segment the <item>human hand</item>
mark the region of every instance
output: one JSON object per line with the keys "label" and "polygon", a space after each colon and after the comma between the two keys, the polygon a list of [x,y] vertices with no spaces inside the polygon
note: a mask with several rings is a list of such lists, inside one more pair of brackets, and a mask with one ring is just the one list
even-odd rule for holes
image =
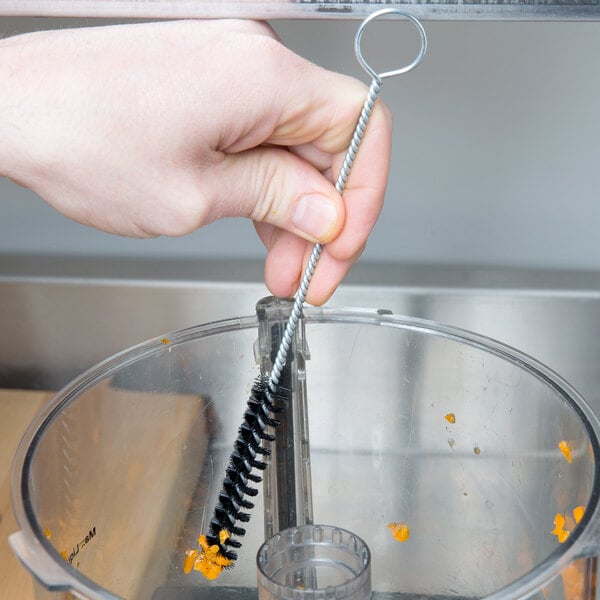
{"label": "human hand", "polygon": [[251,218],[268,252],[264,278],[272,294],[291,297],[298,284],[314,242],[326,243],[306,299],[316,305],[326,301],[360,255],[381,208],[388,174],[391,139],[391,112],[378,100],[342,198],[333,187],[366,94],[366,87],[354,79],[319,68],[285,49],[266,24],[247,21],[181,21],[42,32],[0,40],[0,173],[31,189],[62,213],[79,222],[115,234],[136,237],[183,235],[223,217],[241,216]]}

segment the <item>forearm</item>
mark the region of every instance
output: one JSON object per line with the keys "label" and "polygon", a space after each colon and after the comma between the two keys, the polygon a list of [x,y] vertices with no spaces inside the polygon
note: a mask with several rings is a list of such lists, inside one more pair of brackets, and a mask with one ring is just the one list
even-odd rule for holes
{"label": "forearm", "polygon": [[21,58],[23,53],[21,44],[15,39],[8,38],[0,41],[0,176],[9,177],[21,182],[23,174],[27,145],[26,121],[24,117],[26,99],[23,95],[25,91],[23,79],[20,75],[24,67]]}
{"label": "forearm", "polygon": [[12,113],[14,112],[13,88],[14,84],[14,68],[12,68],[10,59],[11,53],[11,48],[4,43],[4,41],[0,41],[0,124],[0,176],[10,176],[11,172],[11,156],[14,152],[13,148],[15,143],[14,139],[16,136],[16,127]]}
{"label": "forearm", "polygon": [[264,24],[242,21],[187,21],[99,27],[33,33],[0,40],[0,173],[29,188],[63,214],[79,222],[115,234],[138,237],[183,235],[222,217],[244,216],[253,220],[268,251],[266,280],[273,293],[284,296],[292,294],[302,271],[305,256],[316,241],[327,245],[306,301],[324,303],[360,253],[381,208],[389,165],[391,118],[384,104],[378,100],[342,200],[330,179],[338,173],[367,91],[365,86],[352,78],[329,72],[293,54],[278,41]]}

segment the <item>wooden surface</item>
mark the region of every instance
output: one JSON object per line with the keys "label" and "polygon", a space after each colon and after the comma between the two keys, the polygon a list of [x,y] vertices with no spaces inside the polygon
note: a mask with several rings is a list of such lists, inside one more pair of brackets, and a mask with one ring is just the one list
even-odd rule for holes
{"label": "wooden surface", "polygon": [[28,572],[24,569],[11,551],[6,538],[18,529],[13,515],[10,497],[10,475],[12,460],[20,439],[26,428],[37,412],[52,394],[48,392],[5,390],[0,390],[0,600],[29,600],[33,599],[33,587],[32,580]]}
{"label": "wooden surface", "polygon": [[[93,544],[78,556],[76,567],[96,581],[113,581],[117,595],[129,598],[150,597],[152,589],[164,583],[171,559],[170,552],[153,552],[154,547],[176,548],[187,513],[187,508],[197,483],[197,470],[185,468],[187,464],[202,464],[208,439],[203,398],[193,395],[141,392],[110,387],[106,384],[96,386],[89,394],[79,413],[76,406],[69,417],[64,417],[71,450],[77,455],[88,453],[91,466],[95,455],[101,455],[103,463],[110,465],[111,478],[106,480],[103,469],[90,469],[81,487],[78,478],[70,483],[78,501],[71,508],[74,533],[64,524],[44,522],[52,534],[52,543],[68,551],[73,545],[73,534],[97,527],[102,544]],[[20,439],[37,412],[53,394],[46,392],[0,390],[0,600],[34,600],[34,588],[31,576],[15,557],[8,544],[7,537],[18,529],[13,513],[10,496],[11,464]],[[50,504],[53,495],[62,493],[55,481],[56,460],[61,460],[62,452],[54,452],[53,443],[49,442],[43,447],[47,469],[37,472],[36,481]],[[91,447],[94,438],[105,439],[109,430],[112,443],[103,447],[100,454]],[[100,556],[128,556],[127,560],[110,563],[96,559]],[[136,441],[127,448],[127,461],[121,460],[126,442],[132,439]],[[79,512],[83,512],[85,529],[78,526]],[[89,410],[89,405],[102,406],[102,411]],[[69,502],[58,504],[66,510]],[[89,434],[90,438],[79,435],[82,431]],[[75,507],[85,507],[78,512]]]}

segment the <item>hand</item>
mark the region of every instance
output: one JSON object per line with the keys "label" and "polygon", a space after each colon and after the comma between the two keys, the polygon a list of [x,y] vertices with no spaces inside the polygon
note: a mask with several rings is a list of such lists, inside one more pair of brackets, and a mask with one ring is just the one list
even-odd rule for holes
{"label": "hand", "polygon": [[285,49],[266,24],[247,21],[180,21],[42,32],[0,40],[0,173],[35,192],[67,217],[108,232],[132,237],[183,235],[223,217],[240,216],[251,218],[268,251],[264,278],[273,295],[292,296],[297,286],[314,241],[326,244],[306,299],[315,305],[325,302],[360,255],[381,209],[389,166],[391,119],[389,110],[378,100],[342,199],[333,187],[366,94],[366,86],[354,79],[319,68]]}

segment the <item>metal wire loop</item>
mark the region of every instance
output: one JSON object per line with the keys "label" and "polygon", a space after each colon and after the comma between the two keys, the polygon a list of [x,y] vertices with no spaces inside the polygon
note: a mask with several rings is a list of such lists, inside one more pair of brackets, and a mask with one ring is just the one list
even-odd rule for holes
{"label": "metal wire loop", "polygon": [[[367,17],[361,24],[357,31],[355,39],[355,52],[357,60],[366,72],[374,79],[380,81],[385,78],[409,72],[421,63],[427,49],[427,38],[425,30],[420,21],[411,14],[401,10],[392,8],[376,11]],[[378,73],[369,65],[363,55],[361,47],[361,42],[363,33],[366,27],[371,21],[387,14],[397,14],[411,21],[417,28],[419,32],[421,40],[421,48],[415,59],[409,64],[403,67],[396,69]]]}

